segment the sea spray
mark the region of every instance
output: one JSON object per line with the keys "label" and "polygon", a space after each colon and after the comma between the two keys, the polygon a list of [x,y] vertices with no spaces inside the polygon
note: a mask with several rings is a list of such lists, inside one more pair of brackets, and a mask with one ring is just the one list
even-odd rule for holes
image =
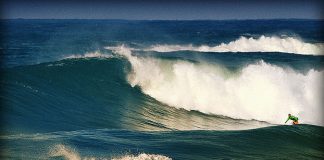
{"label": "sea spray", "polygon": [[52,148],[51,149],[49,152],[49,157],[63,157],[68,160],[81,160],[81,158],[79,154],[73,149],[69,147],[62,144],[57,144],[59,145],[56,145]]}

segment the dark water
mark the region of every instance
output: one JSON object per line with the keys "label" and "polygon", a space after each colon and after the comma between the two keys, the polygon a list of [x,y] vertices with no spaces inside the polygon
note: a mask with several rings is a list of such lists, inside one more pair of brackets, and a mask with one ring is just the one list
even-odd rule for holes
{"label": "dark water", "polygon": [[[74,156],[82,158],[113,158],[121,155],[147,153],[162,154],[176,159],[275,159],[322,159],[323,157],[323,128],[309,125],[302,125],[298,126],[280,126],[241,131],[190,131],[156,132],[143,132],[120,130],[111,130],[107,129],[97,130],[83,130],[67,132],[56,132],[41,134],[22,135],[2,137],[9,147],[4,149],[4,153],[7,158],[30,159],[38,158],[45,159]],[[54,152],[56,156],[49,157]],[[70,151],[66,153],[63,151]],[[48,152],[50,154],[43,154]]]}
{"label": "dark water", "polygon": [[[324,136],[322,112],[323,107],[321,90],[324,64],[323,49],[322,21],[298,20],[222,21],[146,21],[92,20],[2,20],[1,32],[4,42],[1,47],[1,108],[2,127],[1,138],[1,159],[106,159],[121,158],[128,155],[136,156],[145,153],[155,157],[159,155],[177,159],[323,159],[323,142]],[[302,124],[297,126],[283,125],[288,112],[298,116]]]}

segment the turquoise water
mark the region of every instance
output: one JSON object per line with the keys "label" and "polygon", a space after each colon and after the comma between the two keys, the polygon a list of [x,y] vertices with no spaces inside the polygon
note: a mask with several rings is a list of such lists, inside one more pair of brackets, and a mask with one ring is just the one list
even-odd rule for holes
{"label": "turquoise water", "polygon": [[[3,121],[1,136],[1,159],[115,159],[132,156],[144,159],[150,157],[180,159],[323,159],[323,108],[322,81],[324,65],[323,48],[323,38],[320,33],[324,21],[296,20],[224,21],[141,21],[97,20],[4,20],[0,34],[4,40],[1,57],[1,116]],[[284,125],[288,113],[298,116],[302,125],[294,126]]]}

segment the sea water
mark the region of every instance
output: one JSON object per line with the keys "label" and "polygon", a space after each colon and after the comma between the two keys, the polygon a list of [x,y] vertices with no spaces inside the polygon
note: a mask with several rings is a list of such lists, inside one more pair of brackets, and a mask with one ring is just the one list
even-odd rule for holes
{"label": "sea water", "polygon": [[[1,159],[67,159],[71,160],[92,159],[254,159],[323,159],[324,126],[323,115],[324,36],[321,32],[324,22],[315,20],[244,20],[222,21],[138,21],[114,20],[21,20],[2,20],[1,31],[2,42],[1,51],[1,116],[2,120],[1,145]],[[285,125],[288,112],[298,117],[301,125],[295,126]]]}

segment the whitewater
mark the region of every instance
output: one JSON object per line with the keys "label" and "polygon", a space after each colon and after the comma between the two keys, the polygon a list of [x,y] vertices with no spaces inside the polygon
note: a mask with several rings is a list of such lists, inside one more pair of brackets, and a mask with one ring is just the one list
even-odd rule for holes
{"label": "whitewater", "polygon": [[245,37],[243,36],[235,40],[228,43],[221,43],[220,45],[214,46],[203,45],[199,46],[189,45],[163,45],[161,44],[153,45],[145,50],[149,51],[164,52],[185,51],[186,50],[204,52],[273,52],[292,53],[296,54],[317,55],[324,55],[323,51],[324,49],[324,43],[315,43],[315,44],[303,42],[302,40],[295,37],[288,37],[268,36],[263,35],[257,38],[251,37]]}
{"label": "whitewater", "polygon": [[[41,158],[48,158],[63,157],[68,160],[95,160],[100,158],[98,157],[81,157],[79,153],[74,149],[68,146],[62,144],[58,144],[54,146],[49,150],[48,156]],[[112,157],[111,158],[107,157],[108,158],[102,157],[99,159],[123,160],[171,160],[171,158],[161,155],[160,155],[141,153],[142,154],[135,155],[131,155],[127,154],[122,156]]]}

